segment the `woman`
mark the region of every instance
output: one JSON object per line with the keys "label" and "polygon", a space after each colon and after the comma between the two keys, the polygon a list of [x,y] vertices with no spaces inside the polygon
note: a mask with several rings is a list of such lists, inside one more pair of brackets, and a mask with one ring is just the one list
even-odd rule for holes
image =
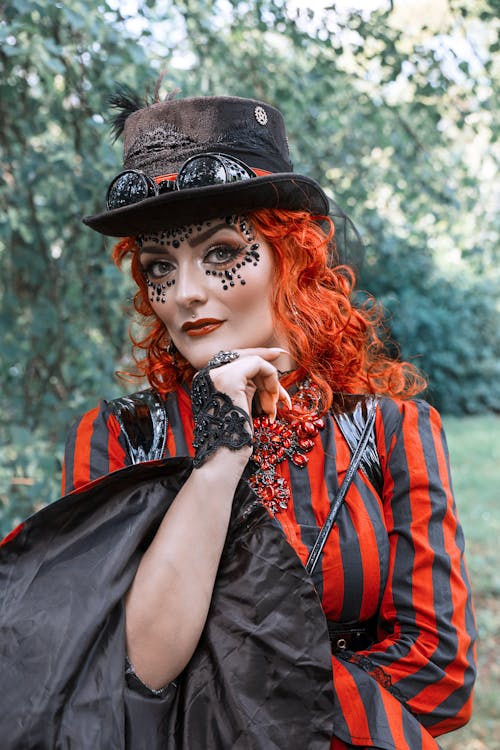
{"label": "woman", "polygon": [[[64,655],[65,668],[84,686],[58,703],[57,739],[77,736],[82,747],[100,746],[105,725],[107,747],[266,748],[438,748],[433,737],[464,724],[470,715],[475,630],[463,557],[463,541],[452,498],[445,443],[438,414],[424,402],[411,400],[426,384],[411,365],[388,358],[377,335],[379,316],[375,308],[352,306],[353,273],[345,266],[328,267],[334,238],[326,196],[315,181],[292,172],[281,114],[271,106],[252,100],[219,97],[164,101],[138,108],[120,98],[117,129],[124,128],[125,170],[110,183],[106,211],[83,221],[105,235],[123,237],[113,252],[118,265],[129,255],[138,289],[134,305],[146,324],[138,365],[151,389],[101,405],[76,423],[67,442],[64,488],[70,494],[43,524],[57,530],[57,560],[63,558],[79,602],[63,628],[78,631],[78,667]],[[97,721],[96,695],[104,682],[113,720]],[[27,527],[5,546],[25,552],[34,528]],[[116,665],[126,651],[126,683],[122,687]],[[83,722],[74,705],[87,705],[87,724]],[[89,588],[89,558],[96,578]]]}

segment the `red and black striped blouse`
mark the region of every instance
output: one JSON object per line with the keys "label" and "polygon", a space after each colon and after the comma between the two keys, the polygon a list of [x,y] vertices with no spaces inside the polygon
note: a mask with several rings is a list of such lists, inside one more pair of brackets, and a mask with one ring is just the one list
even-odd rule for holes
{"label": "red and black striped blouse", "polygon": [[[332,748],[372,747],[396,750],[438,749],[435,736],[462,726],[470,717],[472,687],[475,676],[474,642],[476,633],[467,573],[463,555],[464,542],[452,494],[447,449],[439,414],[424,401],[400,401],[382,397],[378,403],[375,432],[383,477],[382,488],[377,490],[363,471],[359,471],[349,490],[315,571],[314,580],[327,619],[343,623],[357,623],[376,618],[377,641],[367,650],[333,654],[332,663],[336,699]],[[290,483],[292,500],[276,517],[287,539],[304,564],[350,462],[350,449],[331,415],[317,437],[307,465],[299,468],[291,461],[283,461],[276,469]],[[132,463],[125,438],[110,405],[103,402],[74,425],[67,440],[63,489],[65,493]],[[166,456],[192,456],[193,422],[189,394],[182,387],[165,398],[168,420]]]}

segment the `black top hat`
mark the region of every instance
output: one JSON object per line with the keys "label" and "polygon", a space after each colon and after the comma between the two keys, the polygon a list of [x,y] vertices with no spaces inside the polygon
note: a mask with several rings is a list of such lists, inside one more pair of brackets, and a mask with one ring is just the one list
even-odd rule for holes
{"label": "black top hat", "polygon": [[100,233],[111,236],[129,236],[222,216],[265,208],[305,210],[317,215],[327,215],[329,210],[328,198],[314,179],[293,173],[282,114],[275,108],[257,100],[231,97],[199,97],[159,102],[135,111],[126,118],[124,126],[124,171],[113,180],[108,190],[107,209],[96,215],[84,217],[83,222]]}

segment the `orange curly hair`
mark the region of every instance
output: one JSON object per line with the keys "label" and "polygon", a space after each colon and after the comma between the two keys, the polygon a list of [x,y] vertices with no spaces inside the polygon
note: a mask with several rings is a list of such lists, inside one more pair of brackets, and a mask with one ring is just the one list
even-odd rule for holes
{"label": "orange curly hair", "polygon": [[[275,276],[273,309],[277,328],[286,334],[290,353],[320,390],[323,411],[329,409],[338,393],[363,393],[409,398],[426,388],[426,381],[413,365],[388,355],[383,334],[383,310],[371,297],[362,305],[355,305],[352,299],[355,281],[354,272],[346,265],[329,265],[336,257],[334,241],[334,225],[328,217],[312,217],[308,212],[262,209],[249,215],[250,222],[272,248],[275,258]],[[117,242],[112,257],[119,268],[126,256],[131,255],[131,273],[139,288],[134,297],[134,308],[139,314],[146,331],[142,338],[132,339],[135,349],[145,352],[145,358],[135,357],[139,377],[145,376],[152,387],[163,394],[173,391],[178,383],[191,380],[194,370],[184,358],[178,355],[176,365],[168,352],[169,336],[163,324],[154,313],[148,298],[147,287],[140,267],[136,241],[130,237]],[[328,223],[329,231],[325,232],[318,222]]]}

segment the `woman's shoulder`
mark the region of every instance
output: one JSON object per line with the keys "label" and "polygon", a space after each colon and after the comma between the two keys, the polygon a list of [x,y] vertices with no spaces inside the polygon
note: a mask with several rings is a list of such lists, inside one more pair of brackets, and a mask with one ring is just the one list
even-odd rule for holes
{"label": "woman's shoulder", "polygon": [[168,428],[169,424],[169,414],[178,410],[179,401],[184,399],[184,391],[180,388],[164,395],[152,388],[148,388],[112,400],[105,405],[112,412],[127,442],[128,451],[134,463],[160,459],[165,455]]}
{"label": "woman's shoulder", "polygon": [[169,421],[168,414],[173,408],[167,408],[170,400],[177,404],[178,394],[174,392],[164,397],[153,389],[148,388],[109,400],[103,399],[93,408],[85,412],[73,422],[66,436],[63,485],[65,493],[102,475],[132,464],[162,458],[165,452]]}
{"label": "woman's shoulder", "polygon": [[189,401],[188,392],[180,386],[174,390],[164,394],[151,387],[142,389],[110,399],[102,399],[96,408],[86,413],[89,414],[97,411],[106,416],[113,415],[124,426],[130,426],[130,420],[144,419],[152,417],[155,421],[162,421],[170,405],[185,400]]}
{"label": "woman's shoulder", "polygon": [[412,465],[416,456],[420,456],[422,461],[426,460],[428,467],[438,465],[438,457],[447,456],[446,438],[440,414],[435,407],[422,398],[401,399],[383,396],[378,399],[377,416],[375,427],[377,447],[383,467],[389,460],[398,460],[408,466]]}
{"label": "woman's shoulder", "polygon": [[176,394],[169,394],[165,397],[151,387],[125,395],[110,399],[104,398],[99,401],[96,406],[84,412],[75,418],[68,432],[68,439],[72,435],[86,435],[89,441],[96,442],[109,440],[109,435],[117,437],[121,434],[126,438],[141,429],[141,425],[159,425],[166,420],[166,400]]}
{"label": "woman's shoulder", "polygon": [[111,412],[121,421],[127,422],[132,417],[135,419],[142,416],[147,416],[157,413],[161,415],[165,413],[165,398],[159,392],[152,388],[147,388],[127,395],[118,397],[109,401],[102,402],[107,410]]}
{"label": "woman's shoulder", "polygon": [[337,421],[350,422],[362,427],[368,412],[374,407],[376,411],[376,424],[383,425],[386,432],[393,433],[401,429],[404,424],[421,421],[429,421],[441,425],[441,417],[436,408],[423,398],[414,397],[406,399],[385,395],[368,394],[336,393],[333,398],[332,409],[332,414]]}
{"label": "woman's shoulder", "polygon": [[379,396],[377,399],[377,406],[380,417],[389,428],[399,429],[406,422],[415,422],[416,425],[419,420],[431,421],[435,423],[441,423],[440,413],[435,407],[422,397],[416,397],[405,399],[389,396]]}

